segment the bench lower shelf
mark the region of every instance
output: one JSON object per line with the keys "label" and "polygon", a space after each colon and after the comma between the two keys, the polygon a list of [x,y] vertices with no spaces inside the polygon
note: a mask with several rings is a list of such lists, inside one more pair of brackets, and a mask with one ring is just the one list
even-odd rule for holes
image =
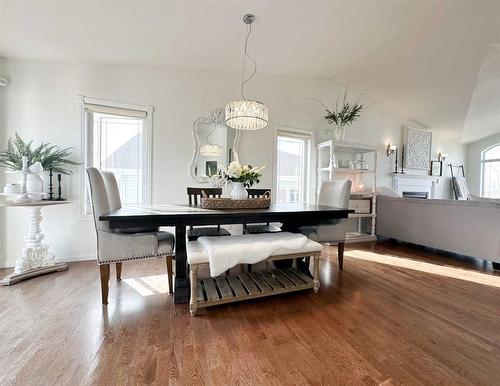
{"label": "bench lower shelf", "polygon": [[313,279],[298,269],[292,268],[285,268],[268,271],[251,272],[228,276],[221,276],[214,278],[199,279],[197,283],[197,308],[201,308],[245,300],[310,289],[314,287]]}

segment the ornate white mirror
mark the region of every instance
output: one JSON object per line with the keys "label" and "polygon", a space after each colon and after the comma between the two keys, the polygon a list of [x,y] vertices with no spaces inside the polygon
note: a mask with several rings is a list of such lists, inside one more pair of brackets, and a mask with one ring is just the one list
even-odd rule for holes
{"label": "ornate white mirror", "polygon": [[200,183],[205,183],[209,181],[210,177],[217,173],[218,170],[228,165],[233,159],[233,151],[237,152],[240,138],[240,132],[226,125],[224,121],[224,109],[219,109],[213,112],[210,112],[208,117],[203,117],[196,119],[193,123],[193,134],[195,146],[195,150],[190,169],[193,179]]}

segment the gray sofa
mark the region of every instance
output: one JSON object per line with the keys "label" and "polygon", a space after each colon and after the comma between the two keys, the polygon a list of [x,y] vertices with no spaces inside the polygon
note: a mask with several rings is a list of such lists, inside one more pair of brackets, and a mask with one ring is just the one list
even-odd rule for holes
{"label": "gray sofa", "polygon": [[397,197],[379,196],[377,202],[377,225],[376,232],[378,236],[386,237],[442,250],[492,261],[495,269],[500,269],[500,202],[496,200],[469,201],[401,198]]}

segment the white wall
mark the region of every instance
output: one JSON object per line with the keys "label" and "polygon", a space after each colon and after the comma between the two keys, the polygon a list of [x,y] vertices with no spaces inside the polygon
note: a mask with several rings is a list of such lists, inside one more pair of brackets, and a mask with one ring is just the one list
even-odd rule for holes
{"label": "white wall", "polygon": [[[82,160],[81,134],[77,122],[76,96],[81,95],[130,103],[155,106],[153,126],[153,203],[182,203],[186,201],[185,187],[195,185],[190,176],[189,170],[193,149],[191,129],[193,120],[225,104],[229,100],[239,97],[240,73],[170,70],[156,68],[103,65],[84,65],[9,59],[3,59],[3,72],[11,81],[0,101],[2,132],[0,146],[17,130],[24,138],[55,143],[62,147],[74,146],[74,160]],[[326,124],[320,107],[308,97],[329,101],[342,92],[341,88],[324,79],[295,77],[259,76],[261,90],[257,94],[269,107],[272,128],[244,134],[240,146],[240,157],[243,162],[269,166],[261,183],[261,187],[272,187],[273,135],[272,127],[277,125],[312,130],[321,139]],[[81,198],[82,168],[75,168],[75,174],[65,179],[64,192],[74,203],[64,207],[47,208],[44,212],[45,220],[43,226],[48,241],[57,257],[67,260],[89,257],[94,253],[95,237],[91,218],[81,217]],[[383,154],[384,143],[389,140],[396,143],[400,138],[401,128],[408,120],[378,110],[373,105],[347,135],[346,139],[380,146],[380,182],[391,186],[390,174],[393,166]],[[8,208],[5,216],[7,220],[4,227],[5,257],[0,266],[12,266],[23,243],[24,218],[20,209]],[[435,131],[433,152],[440,147],[459,162],[463,161],[463,148]],[[444,197],[449,195],[444,183],[440,194]]]}
{"label": "white wall", "polygon": [[500,144],[500,133],[499,133],[467,145],[467,157],[466,170],[467,180],[471,193],[475,195],[480,195],[481,185],[480,176],[481,178],[481,163],[480,163],[482,151],[491,146],[496,144]]}

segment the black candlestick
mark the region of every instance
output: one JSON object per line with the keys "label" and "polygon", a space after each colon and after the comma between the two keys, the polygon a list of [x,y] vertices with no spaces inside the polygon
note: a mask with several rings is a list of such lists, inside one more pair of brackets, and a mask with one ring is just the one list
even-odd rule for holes
{"label": "black candlestick", "polygon": [[393,173],[394,174],[398,174],[398,148],[396,148],[395,153],[395,169]]}
{"label": "black candlestick", "polygon": [[58,183],[58,200],[65,200],[62,198],[62,194],[61,183],[62,175],[60,174],[57,175]]}
{"label": "black candlestick", "polygon": [[405,149],[403,144],[402,148],[402,152],[401,167],[401,174],[405,174],[404,169],[404,159]]}
{"label": "black candlestick", "polygon": [[53,193],[53,170],[52,167],[49,171],[49,196],[48,200],[54,200]]}

